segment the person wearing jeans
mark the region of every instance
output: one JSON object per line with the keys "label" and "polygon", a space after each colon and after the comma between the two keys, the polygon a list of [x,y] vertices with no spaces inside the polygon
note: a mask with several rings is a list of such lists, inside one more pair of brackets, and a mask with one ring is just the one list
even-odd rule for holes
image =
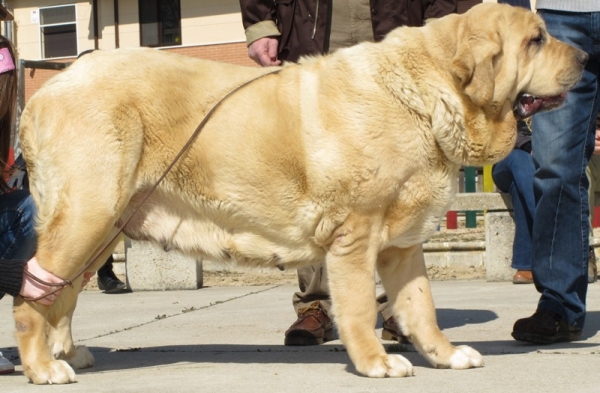
{"label": "person wearing jeans", "polygon": [[531,133],[525,121],[519,121],[517,141],[515,148],[507,157],[493,166],[492,171],[492,177],[496,185],[501,191],[510,193],[514,212],[515,232],[511,268],[517,269],[512,282],[516,284],[528,284],[533,283],[531,262],[532,248],[531,236],[533,227],[533,219],[535,211],[535,200],[533,188],[533,179],[535,170],[531,150]]}
{"label": "person wearing jeans", "polygon": [[[34,255],[36,247],[36,239],[33,227],[35,210],[31,196],[25,189],[0,195],[0,298],[4,297],[4,291],[14,296],[18,295],[23,285],[23,272],[25,268],[25,263]],[[0,353],[0,374],[6,374],[14,372],[14,365]]]}
{"label": "person wearing jeans", "polygon": [[534,315],[515,321],[512,334],[516,340],[529,342],[544,343],[576,340],[581,336],[586,314],[587,275],[589,252],[589,224],[588,181],[585,171],[594,148],[595,122],[600,106],[600,95],[598,87],[600,48],[597,44],[600,39],[600,0],[571,1],[551,0],[537,0],[538,12],[545,21],[549,33],[556,38],[588,52],[589,58],[581,80],[568,94],[565,102],[559,109],[535,115],[532,120],[532,141],[536,170],[534,178],[534,190],[536,198],[536,206],[532,236],[532,269],[535,286],[541,296]]}

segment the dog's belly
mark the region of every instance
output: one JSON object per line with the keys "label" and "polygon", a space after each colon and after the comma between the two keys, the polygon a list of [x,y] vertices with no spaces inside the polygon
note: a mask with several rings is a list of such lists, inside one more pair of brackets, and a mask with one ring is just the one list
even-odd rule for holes
{"label": "dog's belly", "polygon": [[[185,254],[223,263],[234,263],[248,266],[290,268],[324,262],[329,242],[334,240],[336,228],[342,227],[347,219],[355,214],[359,216],[368,208],[372,224],[379,228],[380,218],[385,220],[378,249],[383,249],[392,246],[403,248],[424,242],[433,234],[445,213],[455,189],[453,185],[454,173],[445,168],[435,171],[406,172],[412,175],[405,181],[394,199],[395,179],[373,177],[368,184],[353,184],[352,193],[321,192],[318,197],[301,194],[293,182],[271,177],[267,184],[253,178],[226,182],[216,180],[227,178],[225,174],[218,171],[225,167],[235,167],[235,161],[213,169],[213,181],[208,193],[185,183],[172,188],[157,189],[125,228],[125,232],[130,238],[152,240],[168,250],[179,250]],[[141,189],[122,216],[127,217],[132,213],[131,208],[143,193]],[[257,172],[239,169],[237,173],[247,174]],[[333,186],[318,188],[322,190],[336,190]],[[247,184],[262,184],[259,189]]]}
{"label": "dog's belly", "polygon": [[143,209],[123,228],[127,236],[136,240],[148,240],[160,245],[166,250],[176,250],[188,255],[226,264],[237,264],[252,267],[276,267],[282,269],[324,262],[325,250],[313,241],[314,230],[304,225],[314,220],[309,219],[304,222],[284,222],[271,219],[267,216],[250,218],[219,214],[201,214],[194,210],[181,211],[180,209],[173,209],[173,205],[150,203],[150,208]]}

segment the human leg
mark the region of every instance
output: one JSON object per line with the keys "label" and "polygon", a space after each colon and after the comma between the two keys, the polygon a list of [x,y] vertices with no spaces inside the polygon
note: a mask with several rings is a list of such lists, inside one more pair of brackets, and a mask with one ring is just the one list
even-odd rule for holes
{"label": "human leg", "polygon": [[34,217],[36,213],[35,206],[32,198],[27,190],[20,190],[0,195],[0,258],[4,267],[12,266],[9,270],[13,272],[2,276],[2,290],[0,293],[0,299],[6,293],[17,296],[22,288],[23,282],[22,277],[26,262],[32,258],[35,253],[37,241],[36,234],[34,230]]}
{"label": "human leg", "polygon": [[0,259],[18,259],[29,260],[35,253],[37,241],[34,229],[35,206],[32,198],[27,190],[17,190],[0,196]]}
{"label": "human leg", "polygon": [[97,280],[99,289],[104,291],[104,293],[120,293],[126,291],[126,284],[121,281],[115,274],[113,270],[113,264],[114,260],[112,254],[111,254],[103,266],[97,272],[98,276]]}
{"label": "human leg", "polygon": [[298,318],[285,333],[285,345],[319,345],[324,343],[333,339],[333,323],[330,317],[331,302],[327,280],[327,271],[324,265],[312,265],[297,269],[300,291],[293,294],[293,304]]}
{"label": "human leg", "polygon": [[511,267],[518,270],[531,271],[531,233],[533,225],[533,216],[535,208],[535,203],[533,189],[534,166],[532,157],[528,152],[518,149],[514,149],[504,160],[493,166],[492,176],[496,185],[504,192],[510,193],[514,211],[515,231],[515,235],[513,245],[513,257]]}
{"label": "human leg", "polygon": [[[596,190],[600,183],[598,180],[600,168],[600,155],[593,155],[590,160],[586,169],[586,174],[588,178],[589,182],[588,196],[590,212],[590,243],[592,242],[594,235],[592,224],[594,217],[595,198]],[[593,283],[597,281],[597,264],[594,247],[590,246],[589,260],[588,265],[588,283]]]}
{"label": "human leg", "polygon": [[587,191],[588,183],[585,170],[593,148],[596,115],[599,107],[597,80],[599,54],[592,43],[600,38],[600,31],[592,30],[590,26],[597,26],[600,21],[600,13],[590,13],[582,14],[544,11],[540,14],[546,21],[550,34],[584,50],[591,55],[581,80],[568,95],[565,104],[556,110],[535,115],[533,119],[533,154],[537,168],[534,180],[536,204],[532,237],[532,267],[536,288],[541,294],[536,313],[532,317],[519,320],[514,324],[513,335],[517,340],[544,342],[576,339],[580,335],[585,319],[585,299],[587,291],[587,270],[589,246],[589,211]]}
{"label": "human leg", "polygon": [[320,264],[321,265],[313,265],[302,267],[297,270],[299,286],[299,291],[293,294],[293,305],[296,312],[297,313],[304,308],[309,306],[316,301],[320,302],[325,311],[329,313],[331,309],[331,302],[328,285],[327,284],[327,271],[324,265]]}
{"label": "human leg", "polygon": [[382,340],[397,341],[403,344],[409,344],[410,342],[408,339],[403,333],[394,315],[392,305],[389,303],[386,292],[378,296],[376,300],[378,306],[378,310],[383,319],[382,334]]}

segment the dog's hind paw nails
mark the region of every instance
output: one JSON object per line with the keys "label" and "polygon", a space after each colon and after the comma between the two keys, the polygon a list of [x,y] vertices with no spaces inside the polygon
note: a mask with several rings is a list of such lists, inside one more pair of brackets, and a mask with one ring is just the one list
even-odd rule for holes
{"label": "dog's hind paw nails", "polygon": [[474,349],[468,346],[462,346],[456,347],[456,351],[450,358],[449,367],[453,369],[463,369],[483,367],[484,363],[482,355]]}
{"label": "dog's hind paw nails", "polygon": [[405,358],[399,355],[385,355],[380,363],[366,370],[363,374],[369,377],[377,378],[390,377],[397,377],[395,378],[410,376],[414,375],[412,364]]}
{"label": "dog's hind paw nails", "polygon": [[67,362],[60,360],[51,361],[39,371],[34,371],[33,368],[25,367],[25,373],[34,384],[63,384],[72,383],[76,381],[74,372]]}
{"label": "dog's hind paw nails", "polygon": [[64,358],[73,368],[77,369],[81,369],[91,367],[94,365],[94,358],[92,354],[86,346],[75,346],[75,355],[70,358]]}

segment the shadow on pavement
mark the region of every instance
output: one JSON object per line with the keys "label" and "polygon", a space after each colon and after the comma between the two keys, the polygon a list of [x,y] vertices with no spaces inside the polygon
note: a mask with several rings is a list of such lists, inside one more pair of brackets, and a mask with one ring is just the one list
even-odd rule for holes
{"label": "shadow on pavement", "polygon": [[[97,361],[93,368],[77,370],[77,374],[93,373],[107,371],[174,365],[178,363],[211,364],[314,364],[346,364],[348,372],[357,374],[341,341],[334,341],[322,346],[300,347],[287,347],[283,345],[211,344],[170,345],[116,350],[104,347],[88,347]],[[548,345],[520,343],[510,338],[511,326],[506,326],[507,340],[499,340],[464,342],[453,341],[454,345],[470,345],[485,356],[515,355],[542,351],[552,353],[566,351],[572,353],[592,347],[598,347],[598,343],[574,342],[559,343]],[[482,324],[497,319],[497,314],[488,310],[437,309],[437,314],[440,327],[446,329],[474,324]],[[396,345],[392,342],[382,342],[389,353],[399,354],[405,357],[416,367],[431,367],[424,358],[409,345]],[[594,336],[600,329],[600,311],[588,312],[583,339]],[[19,358],[12,361],[19,365]],[[12,347],[9,352],[17,351]]]}
{"label": "shadow on pavement", "polygon": [[473,324],[480,324],[492,321],[498,318],[498,316],[495,312],[488,310],[471,310],[449,309],[437,309],[436,312],[439,326],[441,330],[452,328]]}

